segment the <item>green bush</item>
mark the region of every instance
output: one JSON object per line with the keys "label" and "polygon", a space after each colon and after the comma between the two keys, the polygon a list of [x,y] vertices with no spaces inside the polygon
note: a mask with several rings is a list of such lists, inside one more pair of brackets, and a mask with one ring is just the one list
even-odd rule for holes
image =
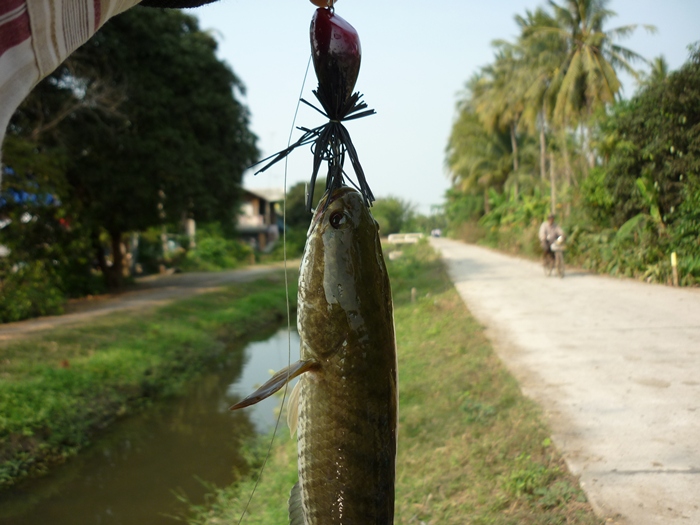
{"label": "green bush", "polygon": [[181,260],[180,265],[183,269],[190,270],[215,270],[235,268],[240,265],[242,261],[248,260],[253,253],[252,248],[237,241],[216,237],[207,237],[197,242],[196,248],[187,251],[185,258]]}
{"label": "green bush", "polygon": [[[286,238],[286,251],[287,259],[292,259],[301,257],[305,246],[307,235],[308,225],[302,226],[287,227]],[[284,260],[284,242],[285,240],[281,234],[279,239],[272,251],[266,254],[260,254],[260,260],[265,262],[272,261],[280,261]]]}
{"label": "green bush", "polygon": [[681,275],[682,285],[693,285],[700,282],[700,180],[687,186],[684,190],[684,199],[678,210],[678,218],[674,224],[671,232],[674,251],[678,251],[679,261],[679,271]]}
{"label": "green bush", "polygon": [[462,192],[453,188],[446,191],[446,196],[445,213],[448,224],[451,228],[465,222],[477,220],[484,213],[484,200],[482,196]]}
{"label": "green bush", "polygon": [[559,472],[556,467],[550,468],[532,459],[530,455],[522,453],[515,460],[516,468],[503,478],[503,487],[505,491],[516,497],[527,496],[531,497],[542,492],[558,476]]}
{"label": "green bush", "polygon": [[161,236],[161,228],[155,227],[142,232],[139,237],[138,252],[137,262],[141,265],[143,272],[147,274],[156,273],[159,271],[159,266],[165,262],[163,255]]}
{"label": "green bush", "polygon": [[492,207],[491,211],[487,213],[478,221],[478,225],[482,228],[483,236],[478,242],[490,246],[497,247],[511,253],[520,253],[530,256],[536,257],[540,255],[540,250],[538,236],[539,226],[548,213],[549,205],[549,196],[543,193],[536,187],[532,194],[521,194],[516,197],[513,193],[509,195],[490,190],[489,201]]}
{"label": "green bush", "polygon": [[35,261],[26,263],[21,263],[11,266],[8,262],[0,263],[0,322],[11,322],[44,315],[52,315],[61,313],[65,299],[59,285],[55,270],[45,261]]}
{"label": "green bush", "polygon": [[239,267],[241,263],[250,261],[253,256],[253,249],[242,242],[226,237],[218,223],[211,223],[202,226],[198,229],[195,248],[187,250],[184,256],[173,260],[174,264],[185,270],[194,271],[212,271]]}
{"label": "green bush", "polygon": [[654,209],[651,205],[648,213],[638,213],[616,229],[590,225],[590,220],[582,220],[583,226],[575,226],[567,242],[568,249],[567,257],[570,261],[597,272],[636,278],[651,282],[672,283],[671,252],[677,252],[680,285],[692,286],[700,282],[700,210],[700,186],[691,182],[684,189],[684,201],[675,212],[675,221],[667,225],[660,221],[658,214],[654,214]]}
{"label": "green bush", "polygon": [[174,240],[176,244],[175,251],[163,255],[161,235],[161,228],[152,228],[140,234],[138,260],[146,274],[158,272],[161,264],[175,267],[187,271],[214,271],[235,268],[251,260],[253,256],[253,250],[245,244],[225,234],[219,222],[206,224],[198,224],[195,248],[189,249],[189,239],[187,235],[168,236],[169,240]]}

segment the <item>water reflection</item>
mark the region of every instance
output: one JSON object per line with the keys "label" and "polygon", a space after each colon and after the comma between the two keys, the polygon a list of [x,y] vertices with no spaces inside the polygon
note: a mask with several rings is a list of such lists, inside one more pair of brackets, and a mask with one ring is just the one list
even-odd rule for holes
{"label": "water reflection", "polygon": [[[289,332],[283,328],[266,340],[249,344],[245,351],[247,360],[241,378],[229,386],[229,393],[232,399],[239,400],[251,393],[259,386],[271,377],[271,372],[276,372],[287,365],[289,359],[292,364],[299,360],[299,340],[298,335],[295,331]],[[245,412],[251,409],[249,416],[259,433],[265,433],[272,429],[276,420],[273,413],[280,400],[276,398],[270,398],[241,411]],[[227,410],[231,404],[226,404],[221,410]],[[289,338],[291,341],[291,345],[287,343]],[[291,348],[291,356],[289,352]]]}
{"label": "water reflection", "polygon": [[288,359],[288,341],[291,337],[292,363],[298,359],[298,335],[283,329],[268,335],[266,340],[249,343],[245,348],[231,348],[212,370],[195,381],[182,398],[159,403],[140,414],[123,420],[107,430],[93,446],[43,478],[29,482],[0,495],[0,525],[172,525],[176,522],[169,516],[183,509],[173,492],[184,493],[191,501],[200,502],[207,491],[200,480],[220,486],[233,482],[235,469],[243,464],[239,450],[241,441],[257,432],[267,432],[275,423],[274,409],[279,401],[271,399],[242,411],[229,412],[227,408],[268,378],[268,370],[285,367]]}

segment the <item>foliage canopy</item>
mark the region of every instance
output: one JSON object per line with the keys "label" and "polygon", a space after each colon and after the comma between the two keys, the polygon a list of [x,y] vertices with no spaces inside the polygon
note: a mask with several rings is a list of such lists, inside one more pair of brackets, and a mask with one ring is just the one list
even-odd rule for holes
{"label": "foliage canopy", "polygon": [[[189,217],[201,222],[219,221],[225,230],[232,232],[241,192],[242,172],[257,159],[256,137],[248,130],[248,110],[238,101],[245,88],[229,67],[215,57],[216,41],[200,29],[195,18],[179,11],[134,8],[108,22],[92,39],[38,85],[11,119],[3,159],[13,174],[4,181],[0,204],[3,240],[11,255],[0,259],[0,288],[7,291],[45,282],[52,298],[61,296],[94,292],[91,268],[95,262],[111,287],[119,287],[123,281],[122,244],[124,233],[171,225]],[[22,318],[31,312],[0,309],[0,318]],[[36,268],[19,271],[31,261],[38,262]],[[52,197],[51,204],[40,200],[45,194]],[[10,303],[20,304],[5,293]]]}

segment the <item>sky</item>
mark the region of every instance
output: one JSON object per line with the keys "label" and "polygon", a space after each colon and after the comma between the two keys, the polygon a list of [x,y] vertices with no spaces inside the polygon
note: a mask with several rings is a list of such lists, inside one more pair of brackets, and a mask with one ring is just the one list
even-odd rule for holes
{"label": "sky", "polygon": [[[364,96],[364,101],[378,113],[346,124],[375,198],[394,196],[414,204],[420,213],[429,214],[433,205],[441,205],[451,182],[444,164],[445,148],[456,113],[455,106],[469,77],[494,59],[492,41],[499,39],[514,40],[518,32],[513,16],[545,5],[541,0],[414,0],[371,2],[364,0],[338,0],[334,11],[356,28],[362,44],[362,64],[356,87]],[[312,65],[303,83],[310,55],[309,26],[315,7],[307,0],[222,0],[188,11],[200,19],[200,28],[213,34],[219,43],[218,57],[228,63],[245,86],[245,95],[238,97],[250,110],[250,127],[257,136],[263,158],[286,147],[293,124],[299,95],[310,102],[317,102],[311,91],[318,85]],[[619,42],[649,59],[663,54],[672,70],[680,67],[688,58],[688,45],[700,39],[700,0],[611,0],[609,7],[617,13],[605,29],[636,23],[641,24],[632,37]],[[287,188],[311,177],[312,155],[307,148],[299,148],[290,155],[287,170]],[[243,186],[250,188],[283,188],[285,180],[283,162],[258,175],[246,171]],[[324,123],[324,117],[302,104],[297,115],[296,126],[313,127]],[[622,77],[627,98],[634,93],[635,83],[630,77]],[[654,24],[658,30],[654,35],[644,31],[642,24]],[[354,176],[348,159],[345,170]],[[293,130],[294,141],[302,132]]]}

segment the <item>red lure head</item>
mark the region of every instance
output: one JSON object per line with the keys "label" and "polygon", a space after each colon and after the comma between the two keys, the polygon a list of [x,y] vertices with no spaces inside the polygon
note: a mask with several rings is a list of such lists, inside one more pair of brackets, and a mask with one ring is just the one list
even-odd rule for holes
{"label": "red lure head", "polygon": [[[359,92],[353,92],[360,68],[361,52],[359,37],[356,31],[348,22],[336,15],[332,8],[317,8],[312,19],[310,32],[313,61],[319,84],[313,92],[324,110],[317,108],[302,98],[302,101],[328,117],[328,122],[312,129],[298,128],[305,132],[296,143],[264,160],[268,163],[255,173],[260,173],[284,158],[297,147],[313,143],[314,164],[311,179],[311,191],[307,200],[307,210],[311,212],[313,189],[322,163],[327,162],[328,167],[326,190],[330,194],[344,186],[348,176],[343,168],[346,155],[349,157],[357,179],[357,184],[353,183],[362,195],[365,205],[369,207],[375,199],[368,184],[356,150],[343,122],[375,114],[374,109],[368,109]],[[336,0],[325,0],[327,6]]]}
{"label": "red lure head", "polygon": [[353,92],[359,73],[361,58],[361,48],[358,33],[349,23],[339,16],[334,14],[331,9],[320,8],[315,11],[311,24],[310,33],[313,62],[319,84],[319,89],[328,101],[332,101],[331,106],[338,109],[343,106]]}

